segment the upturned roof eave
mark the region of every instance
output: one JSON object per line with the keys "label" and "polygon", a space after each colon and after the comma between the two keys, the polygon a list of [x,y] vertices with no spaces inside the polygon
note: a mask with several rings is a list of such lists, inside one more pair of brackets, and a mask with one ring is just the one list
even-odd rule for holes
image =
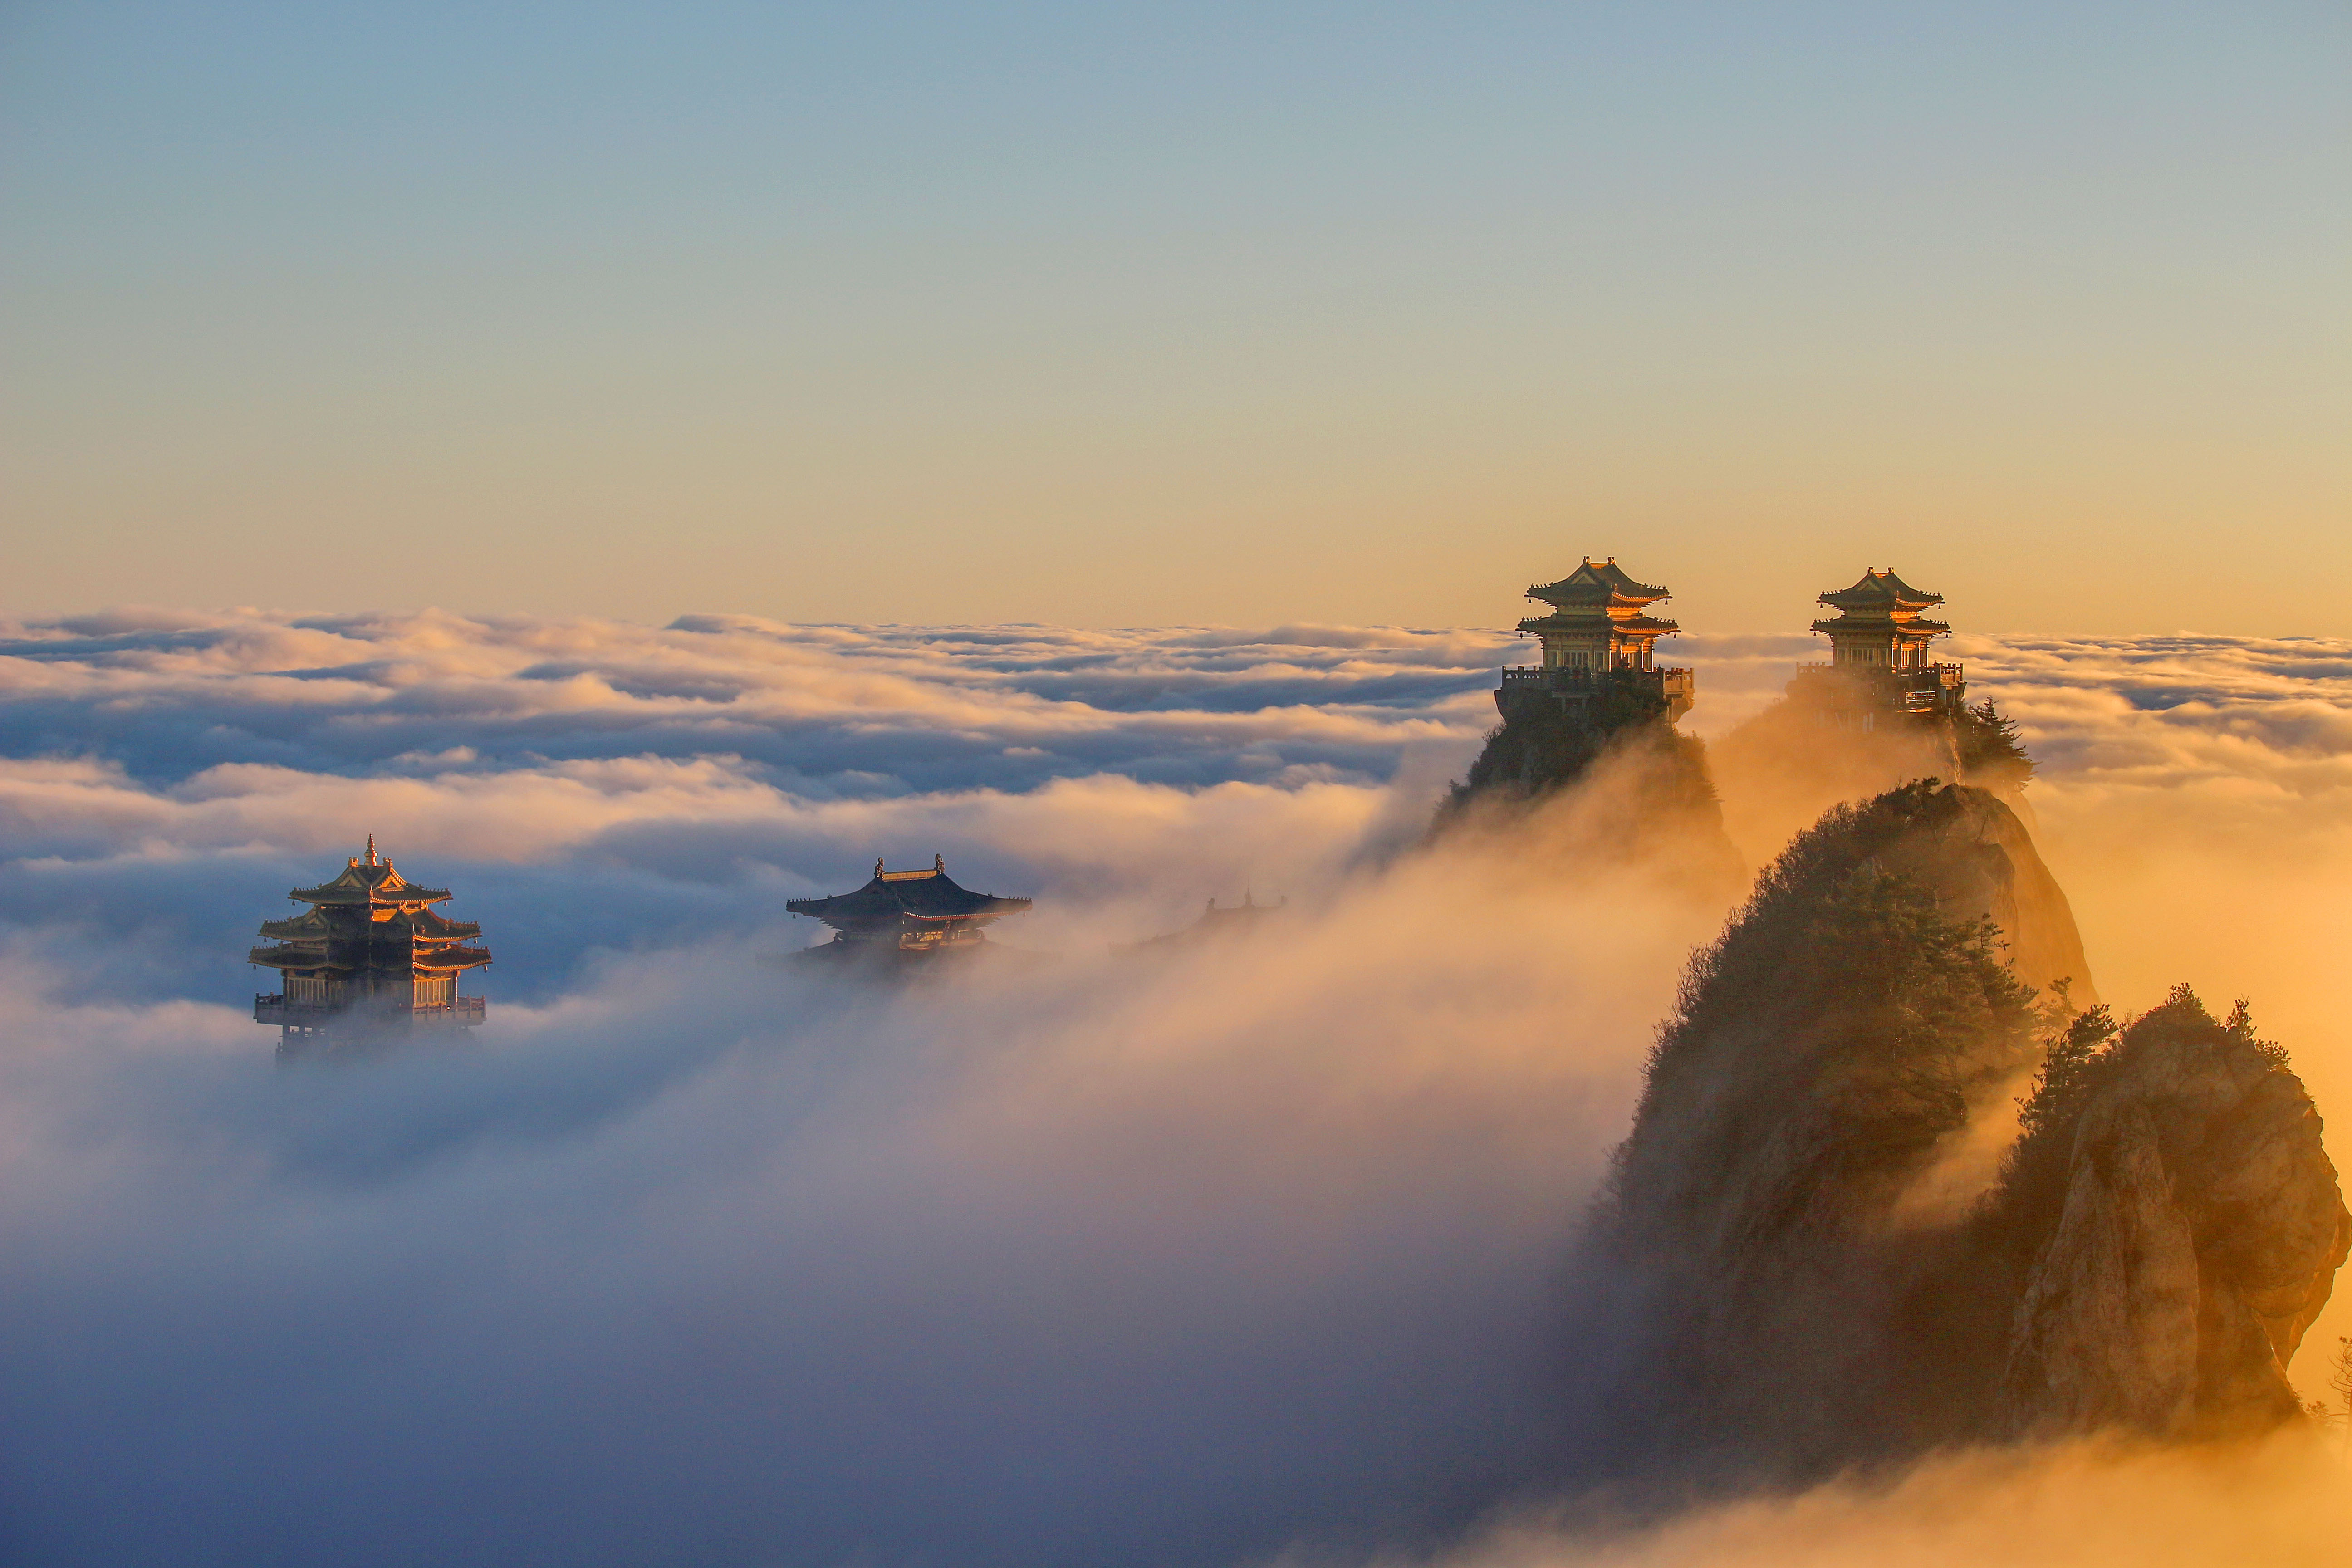
{"label": "upturned roof eave", "polygon": [[961,887],[942,871],[878,875],[853,892],[810,900],[787,900],[786,911],[833,922],[842,921],[872,922],[904,916],[921,919],[951,919],[1018,912],[1031,906],[1031,900],[982,894]]}
{"label": "upturned roof eave", "polygon": [[288,898],[317,906],[335,908],[395,908],[407,905],[424,906],[450,900],[454,895],[448,890],[404,887],[391,895],[373,890],[342,888],[329,884],[318,888],[289,889]]}
{"label": "upturned roof eave", "polygon": [[[256,948],[249,950],[247,962],[255,965],[282,969],[322,969],[355,973],[368,969],[382,973],[404,967],[399,963],[365,963],[320,952],[305,952],[290,948]],[[486,949],[447,949],[409,954],[407,969],[451,973],[485,966],[494,962],[494,956]]]}
{"label": "upturned roof eave", "polygon": [[987,921],[1022,913],[1033,907],[1033,900],[999,897],[986,907],[950,912],[926,912],[898,909],[884,909],[852,910],[829,910],[812,907],[830,900],[789,900],[787,912],[808,916],[837,927],[877,924],[898,921],[939,924],[970,921]]}
{"label": "upturned roof eave", "polygon": [[1947,602],[1942,595],[1913,587],[1892,572],[1868,572],[1852,586],[1819,595],[1817,602],[1842,609],[1898,608],[1918,609]]}
{"label": "upturned roof eave", "polygon": [[456,972],[488,965],[493,962],[493,955],[485,949],[446,949],[435,952],[416,954],[413,961],[415,968],[424,970]]}
{"label": "upturned roof eave", "polygon": [[1680,634],[1679,625],[1675,621],[1648,616],[1574,618],[1556,615],[1522,619],[1517,626],[1521,632],[1538,632],[1549,630],[1580,630],[1599,633],[1612,632],[1665,636]]}
{"label": "upturned roof eave", "polygon": [[381,921],[353,921],[341,927],[316,910],[297,917],[263,922],[257,934],[272,940],[293,941],[340,939],[355,941],[373,932],[379,937],[387,930],[409,932],[413,940],[424,942],[452,942],[480,936],[479,923],[446,921],[429,910],[415,910],[407,917]]}
{"label": "upturned roof eave", "polygon": [[1951,629],[1948,624],[1914,616],[1906,618],[1860,616],[1847,615],[1811,623],[1811,631],[1826,634],[1864,632],[1874,635],[1927,637],[1947,635]]}

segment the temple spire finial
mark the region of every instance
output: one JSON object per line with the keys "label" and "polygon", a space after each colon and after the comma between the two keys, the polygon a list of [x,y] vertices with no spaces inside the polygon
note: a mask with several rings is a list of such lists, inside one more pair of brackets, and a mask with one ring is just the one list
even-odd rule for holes
{"label": "temple spire finial", "polygon": [[378,864],[378,856],[374,837],[371,833],[367,838],[365,859],[365,864],[371,867]]}

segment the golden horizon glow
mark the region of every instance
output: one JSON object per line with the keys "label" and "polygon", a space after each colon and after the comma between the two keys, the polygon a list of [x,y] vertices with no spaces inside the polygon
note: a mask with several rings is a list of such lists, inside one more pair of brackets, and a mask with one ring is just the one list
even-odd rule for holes
{"label": "golden horizon glow", "polygon": [[2351,21],[2333,11],[2069,7],[1657,8],[1639,17],[1474,8],[1349,25],[1281,7],[1089,19],[1055,7],[916,7],[900,24],[713,5],[687,22],[584,11],[551,30],[524,9],[416,13],[408,32],[269,5],[165,8],[135,33],[77,6],[25,7],[5,54],[9,321],[4,611],[139,603],[671,616],[736,611],[803,621],[1508,625],[1521,584],[1612,552],[1672,585],[1685,626],[1732,633],[1785,628],[1830,582],[1888,562],[1949,595],[1957,625],[1987,631],[2352,634],[2352,315],[2347,305]]}

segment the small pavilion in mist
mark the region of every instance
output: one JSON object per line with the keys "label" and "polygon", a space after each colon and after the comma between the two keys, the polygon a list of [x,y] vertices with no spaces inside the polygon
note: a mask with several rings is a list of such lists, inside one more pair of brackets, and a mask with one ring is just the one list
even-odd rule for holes
{"label": "small pavilion in mist", "polygon": [[1209,898],[1202,914],[1190,926],[1133,942],[1110,944],[1110,952],[1120,957],[1155,957],[1170,955],[1204,946],[1242,942],[1256,937],[1269,920],[1281,926],[1289,922],[1289,901],[1286,896],[1271,904],[1256,901],[1253,889],[1245,889],[1244,900],[1221,907],[1213,897]]}
{"label": "small pavilion in mist", "polygon": [[998,920],[1024,912],[1032,907],[1032,900],[975,892],[956,883],[946,872],[943,857],[935,856],[933,868],[889,873],[878,857],[872,879],[856,890],[826,898],[787,900],[788,912],[817,919],[835,929],[834,940],[808,952],[835,958],[887,955],[917,957],[976,949],[986,942],[984,929]]}
{"label": "small pavilion in mist", "polygon": [[289,890],[289,899],[311,906],[299,916],[262,923],[258,933],[268,943],[250,950],[249,963],[282,972],[280,993],[256,995],[255,1019],[281,1027],[280,1055],[394,1030],[467,1028],[483,1022],[485,1001],[458,994],[459,974],[492,963],[490,952],[478,945],[479,925],[446,919],[430,907],[451,899],[451,892],[411,884],[378,851],[371,836],[363,857],[352,857],[341,873],[325,885]]}

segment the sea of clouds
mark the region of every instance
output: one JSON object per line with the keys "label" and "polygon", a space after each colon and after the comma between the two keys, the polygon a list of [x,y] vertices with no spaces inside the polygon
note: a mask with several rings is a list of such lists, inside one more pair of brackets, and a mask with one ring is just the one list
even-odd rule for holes
{"label": "sea of clouds", "polygon": [[[2030,1510],[2056,1473],[1932,1469],[1892,1492],[1840,1492],[1633,1530],[1559,1516],[1579,1388],[1607,1348],[1561,1342],[1558,1274],[1687,951],[1720,923],[1722,901],[1496,843],[1418,853],[1431,806],[1491,725],[1494,668],[1528,654],[1511,634],[1481,630],[808,626],[711,616],[672,623],[131,611],[0,626],[0,1556],[58,1563],[1215,1563],[1268,1560],[1764,1561],[1811,1529],[1831,1542],[1996,1492]],[[2184,978],[2218,999],[2246,994],[2326,1106],[2352,1103],[2352,1037],[2336,989],[2352,896],[2352,643],[2187,637],[1955,639],[1973,685],[2019,719],[2044,772],[2028,795],[2105,995],[2132,1009]],[[292,887],[326,879],[369,834],[492,947],[489,1020],[472,1046],[336,1068],[276,1068],[243,952]],[[938,854],[966,886],[1038,900],[1000,934],[1032,959],[895,993],[842,988],[777,960],[824,934],[782,907]],[[1808,638],[1687,637],[1702,734],[1718,734],[1775,697]],[[1267,941],[1151,963],[1108,952],[1249,890],[1292,904]],[[2138,1469],[2074,1455],[2087,1489],[2142,1486]],[[2263,1484],[2306,1494],[2291,1458]],[[1950,1530],[1937,1562],[1983,1560]]]}

